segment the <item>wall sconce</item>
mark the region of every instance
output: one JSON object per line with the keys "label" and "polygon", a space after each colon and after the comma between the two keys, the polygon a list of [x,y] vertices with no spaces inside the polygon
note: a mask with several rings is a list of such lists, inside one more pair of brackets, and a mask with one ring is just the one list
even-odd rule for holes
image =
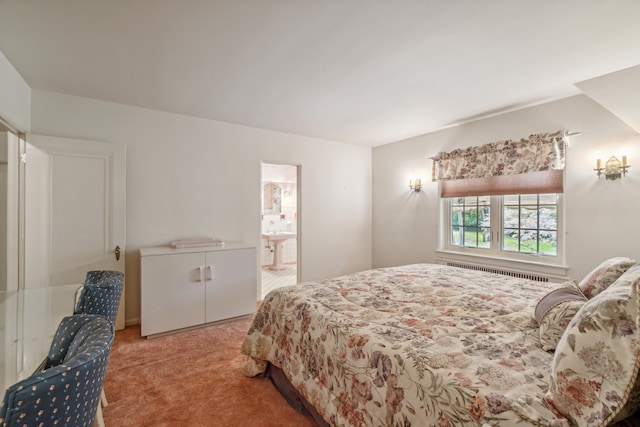
{"label": "wall sconce", "polygon": [[616,156],[611,156],[607,161],[603,167],[602,163],[602,159],[597,159],[597,167],[593,170],[597,172],[598,180],[604,174],[605,178],[611,180],[615,180],[622,177],[626,176],[627,170],[631,165],[628,165],[627,156],[623,154],[621,163]]}
{"label": "wall sconce", "polygon": [[411,179],[409,182],[409,186],[410,190],[417,192],[420,192],[422,187],[421,180],[422,179],[416,179],[414,183]]}

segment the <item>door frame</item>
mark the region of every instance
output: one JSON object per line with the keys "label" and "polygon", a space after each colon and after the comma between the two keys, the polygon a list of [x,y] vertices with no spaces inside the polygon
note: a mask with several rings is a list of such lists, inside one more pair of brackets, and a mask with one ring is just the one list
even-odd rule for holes
{"label": "door frame", "polygon": [[259,219],[259,233],[258,240],[260,243],[259,250],[257,255],[258,259],[258,282],[259,284],[258,295],[262,300],[262,262],[261,264],[263,240],[261,235],[262,231],[262,221],[263,211],[262,196],[263,192],[262,185],[264,181],[263,176],[263,164],[286,166],[291,166],[296,168],[296,254],[296,282],[300,283],[302,279],[302,201],[302,165],[298,163],[265,160],[261,160],[260,165],[259,181],[258,186],[260,189],[260,200],[261,200],[258,219]]}

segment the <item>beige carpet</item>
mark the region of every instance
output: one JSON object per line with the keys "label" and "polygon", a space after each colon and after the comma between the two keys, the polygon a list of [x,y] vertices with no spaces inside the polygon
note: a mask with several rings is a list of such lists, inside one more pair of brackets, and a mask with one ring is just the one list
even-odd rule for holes
{"label": "beige carpet", "polygon": [[147,426],[274,426],[315,427],[313,418],[296,413],[279,394],[267,378],[246,378],[242,373],[245,357],[239,351],[249,325],[249,318],[231,322],[158,338],[148,339],[140,337],[140,326],[126,328],[116,333],[105,384],[105,391],[109,404],[103,411],[106,427]]}

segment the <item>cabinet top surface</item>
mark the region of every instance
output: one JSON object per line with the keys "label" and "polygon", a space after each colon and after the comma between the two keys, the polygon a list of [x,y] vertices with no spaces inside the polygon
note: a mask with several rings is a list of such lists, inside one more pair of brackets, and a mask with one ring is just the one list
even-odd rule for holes
{"label": "cabinet top surface", "polygon": [[221,251],[245,249],[255,249],[255,246],[239,243],[225,243],[225,246],[212,246],[181,248],[174,248],[170,246],[161,246],[140,248],[140,256],[149,256],[162,255],[186,253],[195,253],[204,252]]}

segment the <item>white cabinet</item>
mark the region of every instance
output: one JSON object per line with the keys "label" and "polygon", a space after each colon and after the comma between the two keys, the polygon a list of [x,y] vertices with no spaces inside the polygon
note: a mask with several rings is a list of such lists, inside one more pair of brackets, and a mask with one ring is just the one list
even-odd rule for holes
{"label": "white cabinet", "polygon": [[252,247],[228,246],[218,247],[175,249],[168,247],[144,248],[140,250],[141,262],[141,335],[147,336],[245,315],[252,313],[256,310],[257,296],[257,262],[256,249]]}

